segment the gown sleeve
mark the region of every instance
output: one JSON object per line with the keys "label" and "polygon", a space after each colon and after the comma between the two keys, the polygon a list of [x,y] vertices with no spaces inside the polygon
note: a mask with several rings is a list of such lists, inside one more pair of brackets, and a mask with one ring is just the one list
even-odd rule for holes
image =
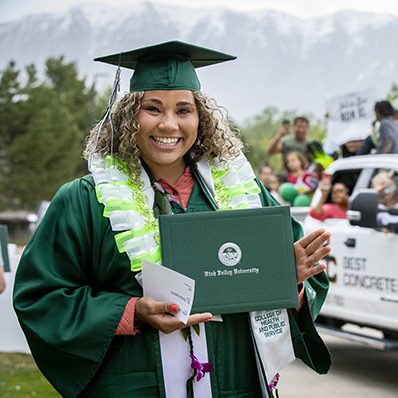
{"label": "gown sleeve", "polygon": [[[331,364],[331,358],[330,353],[315,327],[314,322],[319,313],[326,298],[329,286],[328,277],[324,271],[305,281],[304,284],[305,291],[304,292],[303,304],[300,309],[294,313],[288,311],[292,339],[295,356],[300,359],[311,368],[320,374],[326,374],[330,368]],[[275,206],[279,204],[273,196],[258,182],[260,187],[263,206]],[[297,241],[302,238],[304,234],[301,224],[292,217],[293,240]]]}
{"label": "gown sleeve", "polygon": [[[66,397],[76,396],[92,378],[104,360],[105,355],[118,338],[114,336],[126,305],[132,296],[141,296],[139,290],[123,289],[123,285],[135,285],[128,278],[133,278],[126,255],[118,253],[109,221],[102,214],[103,206],[97,202],[91,177],[76,180],[61,187],[55,196],[43,220],[23,253],[17,270],[14,289],[14,307],[20,323],[38,367],[60,393]],[[123,281],[117,285],[112,283],[113,280]]]}

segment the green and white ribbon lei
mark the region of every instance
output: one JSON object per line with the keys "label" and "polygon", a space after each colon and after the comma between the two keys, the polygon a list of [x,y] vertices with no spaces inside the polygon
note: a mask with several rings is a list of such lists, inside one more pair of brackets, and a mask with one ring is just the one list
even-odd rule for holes
{"label": "green and white ribbon lei", "polygon": [[[91,162],[90,169],[96,185],[96,193],[98,201],[104,205],[104,216],[110,219],[112,231],[124,231],[114,236],[119,252],[126,252],[130,260],[132,272],[137,272],[141,270],[141,259],[157,263],[161,261],[158,220],[154,217],[152,208],[153,200],[153,191],[146,173],[142,168],[139,183],[135,183],[120,169],[124,166],[109,156],[104,160],[94,156]],[[254,180],[255,176],[251,166],[242,154],[228,165],[227,169],[216,160],[211,161],[211,174],[214,186],[207,186],[218,205],[218,210],[228,210],[261,207],[261,203],[259,195],[260,189]]]}

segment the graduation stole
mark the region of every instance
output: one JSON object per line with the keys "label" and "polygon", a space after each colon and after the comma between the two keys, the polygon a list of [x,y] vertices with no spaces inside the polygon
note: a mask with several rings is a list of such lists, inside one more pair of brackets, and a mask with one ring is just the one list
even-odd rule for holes
{"label": "graduation stole", "polygon": [[[141,270],[141,259],[161,264],[161,256],[158,221],[153,213],[154,191],[147,173],[142,167],[138,184],[131,180],[122,170],[125,166],[108,155],[105,160],[93,155],[90,165],[90,170],[93,175],[98,202],[104,204],[104,216],[109,218],[112,230],[121,232],[114,236],[119,253],[125,252],[129,258],[132,272],[137,272]],[[282,368],[295,359],[293,348],[291,341],[288,315],[286,309],[266,311],[258,311],[249,313],[250,322],[260,381],[264,396],[268,396],[277,383],[278,373]],[[259,195],[261,191],[254,179],[255,175],[251,166],[242,153],[237,158],[227,164],[219,162],[217,158],[210,161],[203,159],[197,163],[199,177],[205,188],[216,203],[219,210],[226,210],[262,207]],[[202,339],[205,335],[203,330]]]}

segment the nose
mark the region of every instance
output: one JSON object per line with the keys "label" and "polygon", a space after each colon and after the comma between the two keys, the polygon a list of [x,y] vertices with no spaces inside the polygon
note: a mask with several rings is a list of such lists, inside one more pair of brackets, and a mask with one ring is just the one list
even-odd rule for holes
{"label": "nose", "polygon": [[159,129],[165,132],[178,130],[178,124],[175,115],[170,113],[165,113],[162,117],[159,123]]}

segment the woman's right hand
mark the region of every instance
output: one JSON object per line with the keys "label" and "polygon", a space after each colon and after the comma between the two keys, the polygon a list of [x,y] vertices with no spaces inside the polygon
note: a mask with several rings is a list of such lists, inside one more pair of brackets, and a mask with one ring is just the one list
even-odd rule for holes
{"label": "woman's right hand", "polygon": [[161,302],[151,297],[143,297],[138,299],[135,306],[135,314],[134,316],[135,320],[145,322],[164,333],[168,334],[180,329],[196,324],[210,320],[213,314],[209,313],[196,314],[189,316],[187,324],[185,324],[176,317],[170,314],[178,312],[179,308],[175,303],[169,302]]}

